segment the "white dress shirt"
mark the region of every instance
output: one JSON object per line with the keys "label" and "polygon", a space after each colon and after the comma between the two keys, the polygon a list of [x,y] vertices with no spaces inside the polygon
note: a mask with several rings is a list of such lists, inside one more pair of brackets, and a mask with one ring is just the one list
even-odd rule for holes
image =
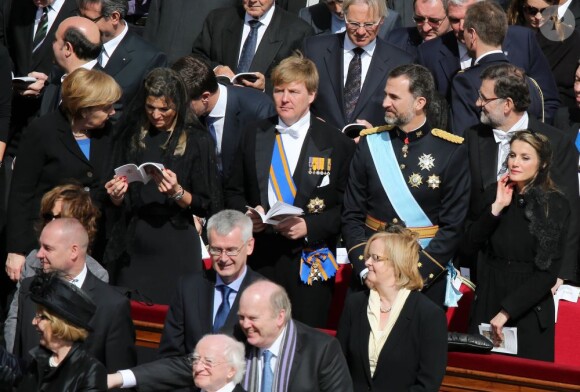
{"label": "white dress shirt", "polygon": [[471,65],[472,59],[469,55],[466,48],[465,44],[462,43],[458,41],[457,40],[459,53],[460,66],[462,70],[469,68]]}
{"label": "white dress shirt", "polygon": [[127,33],[128,31],[128,25],[129,24],[125,23],[124,29],[118,36],[103,44],[103,49],[99,57],[99,61],[100,65],[104,68],[107,64],[109,60],[120,43]]}
{"label": "white dress shirt", "polygon": [[[47,14],[48,20],[47,32],[49,32],[56,19],[60,10],[64,4],[65,0],[55,0],[53,4],[48,6],[48,10]],[[36,13],[33,31],[32,39],[33,39],[38,29],[39,24],[41,18],[43,14],[43,7],[38,7]]]}
{"label": "white dress shirt", "polygon": [[[234,382],[229,382],[221,388],[214,392],[232,392],[235,388],[236,384],[232,383]],[[207,392],[207,391],[203,389],[201,392]]]}
{"label": "white dress shirt", "polygon": [[[529,121],[529,118],[527,112],[524,112],[523,116],[506,132],[501,130],[495,129],[493,130],[494,134],[494,139],[498,145],[497,158],[497,169],[496,173],[499,173],[503,165],[504,160],[502,156],[502,150],[501,145],[503,141],[496,135],[500,134],[513,133],[513,132],[527,129]],[[499,180],[500,175],[497,179]]]}
{"label": "white dress shirt", "polygon": [[[266,30],[271,22],[274,11],[276,6],[274,3],[271,8],[258,19],[261,23],[258,29],[258,33],[256,46],[256,50],[257,50],[264,35]],[[254,18],[246,13],[242,34],[242,36],[239,53],[238,54],[238,63],[247,37],[251,30],[249,23],[250,20],[254,20]]]}
{"label": "white dress shirt", "polygon": [[[365,79],[368,72],[374,51],[376,47],[376,39],[367,45],[363,47],[364,51],[361,56],[361,90],[364,83]],[[354,56],[353,50],[357,47],[345,33],[345,37],[343,53],[343,87],[346,83],[346,80],[348,75],[348,71],[350,63]]]}
{"label": "white dress shirt", "polygon": [[[263,353],[266,349],[272,353],[272,357],[270,361],[270,366],[274,375],[276,372],[277,362],[280,352],[282,342],[287,326],[285,326],[280,334],[269,348],[259,349],[259,367],[260,371],[258,373],[259,377],[258,390],[261,390],[262,375],[264,363],[263,358]],[[274,388],[271,389],[274,390]]]}
{"label": "white dress shirt", "polygon": [[[216,287],[226,285],[218,274],[216,274],[216,283],[214,289],[213,314],[212,320],[215,320],[216,315],[219,307],[223,301],[222,294],[220,290]],[[236,297],[239,293],[241,285],[246,275],[247,271],[247,267],[244,267],[242,274],[236,279],[231,283],[227,285],[233,290],[230,294],[228,299],[230,306],[234,303]]]}
{"label": "white dress shirt", "polygon": [[223,136],[223,130],[225,122],[226,109],[227,105],[227,100],[228,92],[226,87],[218,83],[219,95],[218,99],[212,111],[207,115],[213,119],[213,124],[216,135],[216,155],[221,156],[221,148]]}

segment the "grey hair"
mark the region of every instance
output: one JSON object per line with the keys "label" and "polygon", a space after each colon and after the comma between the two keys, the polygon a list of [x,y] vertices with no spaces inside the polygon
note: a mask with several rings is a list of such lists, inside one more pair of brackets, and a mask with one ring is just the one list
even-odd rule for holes
{"label": "grey hair", "polygon": [[245,242],[252,238],[252,230],[253,226],[250,218],[239,211],[229,209],[231,210],[223,210],[214,215],[208,220],[207,229],[208,237],[211,237],[211,232],[214,231],[218,234],[224,236],[228,234],[237,227],[241,230],[242,240]]}
{"label": "grey hair", "polygon": [[84,8],[90,4],[101,4],[101,14],[105,17],[109,17],[115,12],[119,12],[121,19],[125,19],[129,8],[127,0],[77,0],[77,5],[79,9]]}
{"label": "grey hair", "polygon": [[386,4],[386,1],[382,0],[344,0],[342,7],[344,15],[347,16],[349,7],[354,4],[366,4],[373,10],[378,13],[379,18],[383,18],[387,16],[388,12]]}
{"label": "grey hair", "polygon": [[272,283],[276,286],[276,290],[271,294],[270,301],[271,306],[275,315],[279,314],[283,309],[285,312],[285,323],[289,322],[292,317],[291,312],[291,302],[285,289],[281,286],[274,283]]}
{"label": "grey hair", "polygon": [[[245,348],[244,344],[225,334],[207,334],[202,337],[198,343],[207,337],[214,336],[218,337],[224,341],[225,347],[223,354],[228,364],[232,366],[235,370],[235,373],[231,381],[235,384],[237,384],[241,382],[245,373],[246,364],[245,355]],[[194,348],[194,354],[197,352]]]}

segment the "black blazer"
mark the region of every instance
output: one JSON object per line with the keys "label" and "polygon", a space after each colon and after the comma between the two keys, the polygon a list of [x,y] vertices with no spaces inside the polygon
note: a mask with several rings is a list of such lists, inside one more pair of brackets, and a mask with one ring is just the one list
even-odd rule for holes
{"label": "black blazer", "polygon": [[54,36],[60,22],[69,17],[76,15],[77,5],[75,0],[65,0],[64,3],[41,45],[33,55],[32,50],[32,45],[35,19],[37,8],[32,1],[8,0],[4,0],[2,6],[4,13],[0,20],[0,34],[4,35],[4,43],[9,50],[14,66],[13,68],[15,76],[26,76],[29,72],[34,71],[42,72],[48,75],[51,69],[54,59],[52,44],[54,40]]}
{"label": "black blazer", "polygon": [[[530,117],[528,128],[544,135],[549,139],[553,154],[553,159],[550,174],[560,191],[565,195],[570,207],[570,219],[564,253],[562,259],[562,267],[558,276],[563,279],[577,281],[578,265],[579,218],[580,214],[579,207],[577,166],[578,162],[578,153],[570,136],[557,128],[544,124],[535,119]],[[471,179],[470,206],[468,214],[468,223],[476,220],[486,204],[485,195],[485,189],[497,182],[497,145],[493,136],[492,128],[488,125],[480,124],[466,131],[466,139],[468,150]],[[471,258],[476,256],[472,253]]]}
{"label": "black blazer", "polygon": [[[204,335],[212,333],[213,325],[213,309],[216,274],[213,269],[208,271],[184,277],[179,280],[175,294],[172,300],[167,314],[159,348],[159,357],[187,355],[192,353],[197,343]],[[243,333],[239,327],[237,314],[241,292],[250,284],[262,276],[246,266],[247,272],[233,303],[228,318],[219,332],[234,336],[239,340],[243,340]]]}
{"label": "black blazer", "polygon": [[[312,113],[326,121],[331,125],[340,129],[352,121],[345,117],[343,98],[344,94],[343,71],[343,52],[345,33],[307,38],[304,42],[304,55],[312,60],[316,64],[320,77],[318,93],[316,98],[312,105]],[[382,104],[387,75],[395,67],[413,62],[413,56],[377,37],[374,53],[360,93],[359,99],[352,115],[353,119],[364,119],[375,125],[384,123],[384,111]]]}
{"label": "black blazer", "polygon": [[[159,67],[163,67],[167,65],[167,58],[165,54],[157,49],[134,32],[129,30],[116,48],[103,70],[108,74],[113,77],[123,90],[123,97],[115,106],[115,110],[120,112],[124,106],[128,104],[139,90],[148,72],[154,68]],[[115,116],[118,118],[119,114]]]}
{"label": "black blazer", "polygon": [[[510,63],[524,69],[527,75],[537,81],[543,92],[547,115],[547,122],[551,122],[559,105],[558,90],[550,66],[539,45],[534,34],[531,29],[519,26],[509,26],[502,48]],[[423,43],[418,49],[417,62],[430,70],[434,76],[437,89],[450,103],[451,87],[451,81],[460,68],[458,44],[453,32],[448,32],[440,37]]]}
{"label": "black blazer", "polygon": [[379,356],[374,376],[370,376],[369,353],[368,349],[370,333],[370,326],[367,313],[369,291],[365,291],[348,296],[340,322],[337,337],[345,354],[353,381],[355,392],[370,391],[438,391],[445,374],[447,358],[447,324],[444,311],[419,292],[411,292]]}
{"label": "black blazer", "polygon": [[[235,73],[237,69],[239,55],[242,42],[242,35],[245,11],[241,6],[218,9],[209,13],[204,23],[203,29],[194,44],[192,52],[205,58],[211,62],[212,69],[218,65],[227,65]],[[312,35],[312,29],[303,20],[279,7],[275,7],[272,19],[257,48],[249,71],[263,73],[268,82],[272,69],[281,61],[292,54],[294,50],[300,48],[305,37]],[[270,91],[272,87],[268,84],[267,90]]]}
{"label": "black blazer", "polygon": [[[332,34],[330,30],[331,28],[332,15],[326,4],[322,3],[320,3],[300,9],[298,13],[299,17],[309,24],[313,29],[315,35],[326,34]],[[388,13],[380,27],[378,35],[380,38],[385,39],[393,29],[401,28],[401,18],[398,12],[392,10],[388,10]]]}
{"label": "black blazer", "polygon": [[271,98],[267,95],[254,89],[235,86],[226,86],[228,94],[222,139],[221,151],[223,171],[223,177],[227,179],[231,173],[233,161],[240,142],[242,131],[246,126],[253,122],[277,115]]}
{"label": "black blazer", "polygon": [[110,168],[109,156],[111,147],[110,136],[110,124],[106,123],[105,128],[91,131],[90,160],[87,159],[73,137],[69,121],[61,111],[56,111],[34,120],[24,132],[15,164],[8,203],[8,251],[26,254],[36,247],[36,235],[33,229],[34,222],[38,219],[41,199],[45,192],[60,184],[75,181],[84,185],[86,190],[91,192],[92,200],[101,206],[108,201],[104,187]]}
{"label": "black blazer", "polygon": [[[129,300],[113,287],[101,281],[88,271],[81,289],[97,304],[97,309],[90,324],[93,330],[83,345],[84,349],[105,366],[109,373],[136,365],[135,332],[131,317]],[[29,358],[29,350],[39,345],[39,335],[32,323],[33,318],[36,312],[36,305],[28,296],[28,289],[33,278],[27,278],[22,283],[19,300],[18,317],[14,349],[14,355]]]}
{"label": "black blazer", "polygon": [[415,57],[417,56],[417,47],[423,43],[423,38],[418,31],[417,27],[403,27],[392,30],[386,39],[386,41],[404,50],[410,54]]}

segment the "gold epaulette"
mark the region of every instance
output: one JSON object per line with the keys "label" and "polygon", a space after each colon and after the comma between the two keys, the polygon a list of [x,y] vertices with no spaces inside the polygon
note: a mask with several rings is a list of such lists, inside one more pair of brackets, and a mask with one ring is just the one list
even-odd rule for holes
{"label": "gold epaulette", "polygon": [[373,134],[382,133],[380,132],[388,131],[394,128],[394,126],[392,125],[383,125],[385,126],[376,127],[368,129],[363,130],[360,132],[360,136],[365,136]]}
{"label": "gold epaulette", "polygon": [[462,144],[464,140],[464,138],[459,136],[440,129],[435,128],[431,130],[432,135],[433,135],[440,138],[455,144]]}

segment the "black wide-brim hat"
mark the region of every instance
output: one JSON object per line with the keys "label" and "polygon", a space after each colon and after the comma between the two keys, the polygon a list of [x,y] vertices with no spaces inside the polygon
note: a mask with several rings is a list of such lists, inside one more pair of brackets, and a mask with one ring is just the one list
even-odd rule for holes
{"label": "black wide-brim hat", "polygon": [[44,307],[51,313],[76,326],[91,332],[92,328],[90,322],[96,310],[96,306],[92,300],[83,291],[67,281],[54,272],[49,273],[39,272],[32,280],[29,290],[29,294],[32,301]]}

